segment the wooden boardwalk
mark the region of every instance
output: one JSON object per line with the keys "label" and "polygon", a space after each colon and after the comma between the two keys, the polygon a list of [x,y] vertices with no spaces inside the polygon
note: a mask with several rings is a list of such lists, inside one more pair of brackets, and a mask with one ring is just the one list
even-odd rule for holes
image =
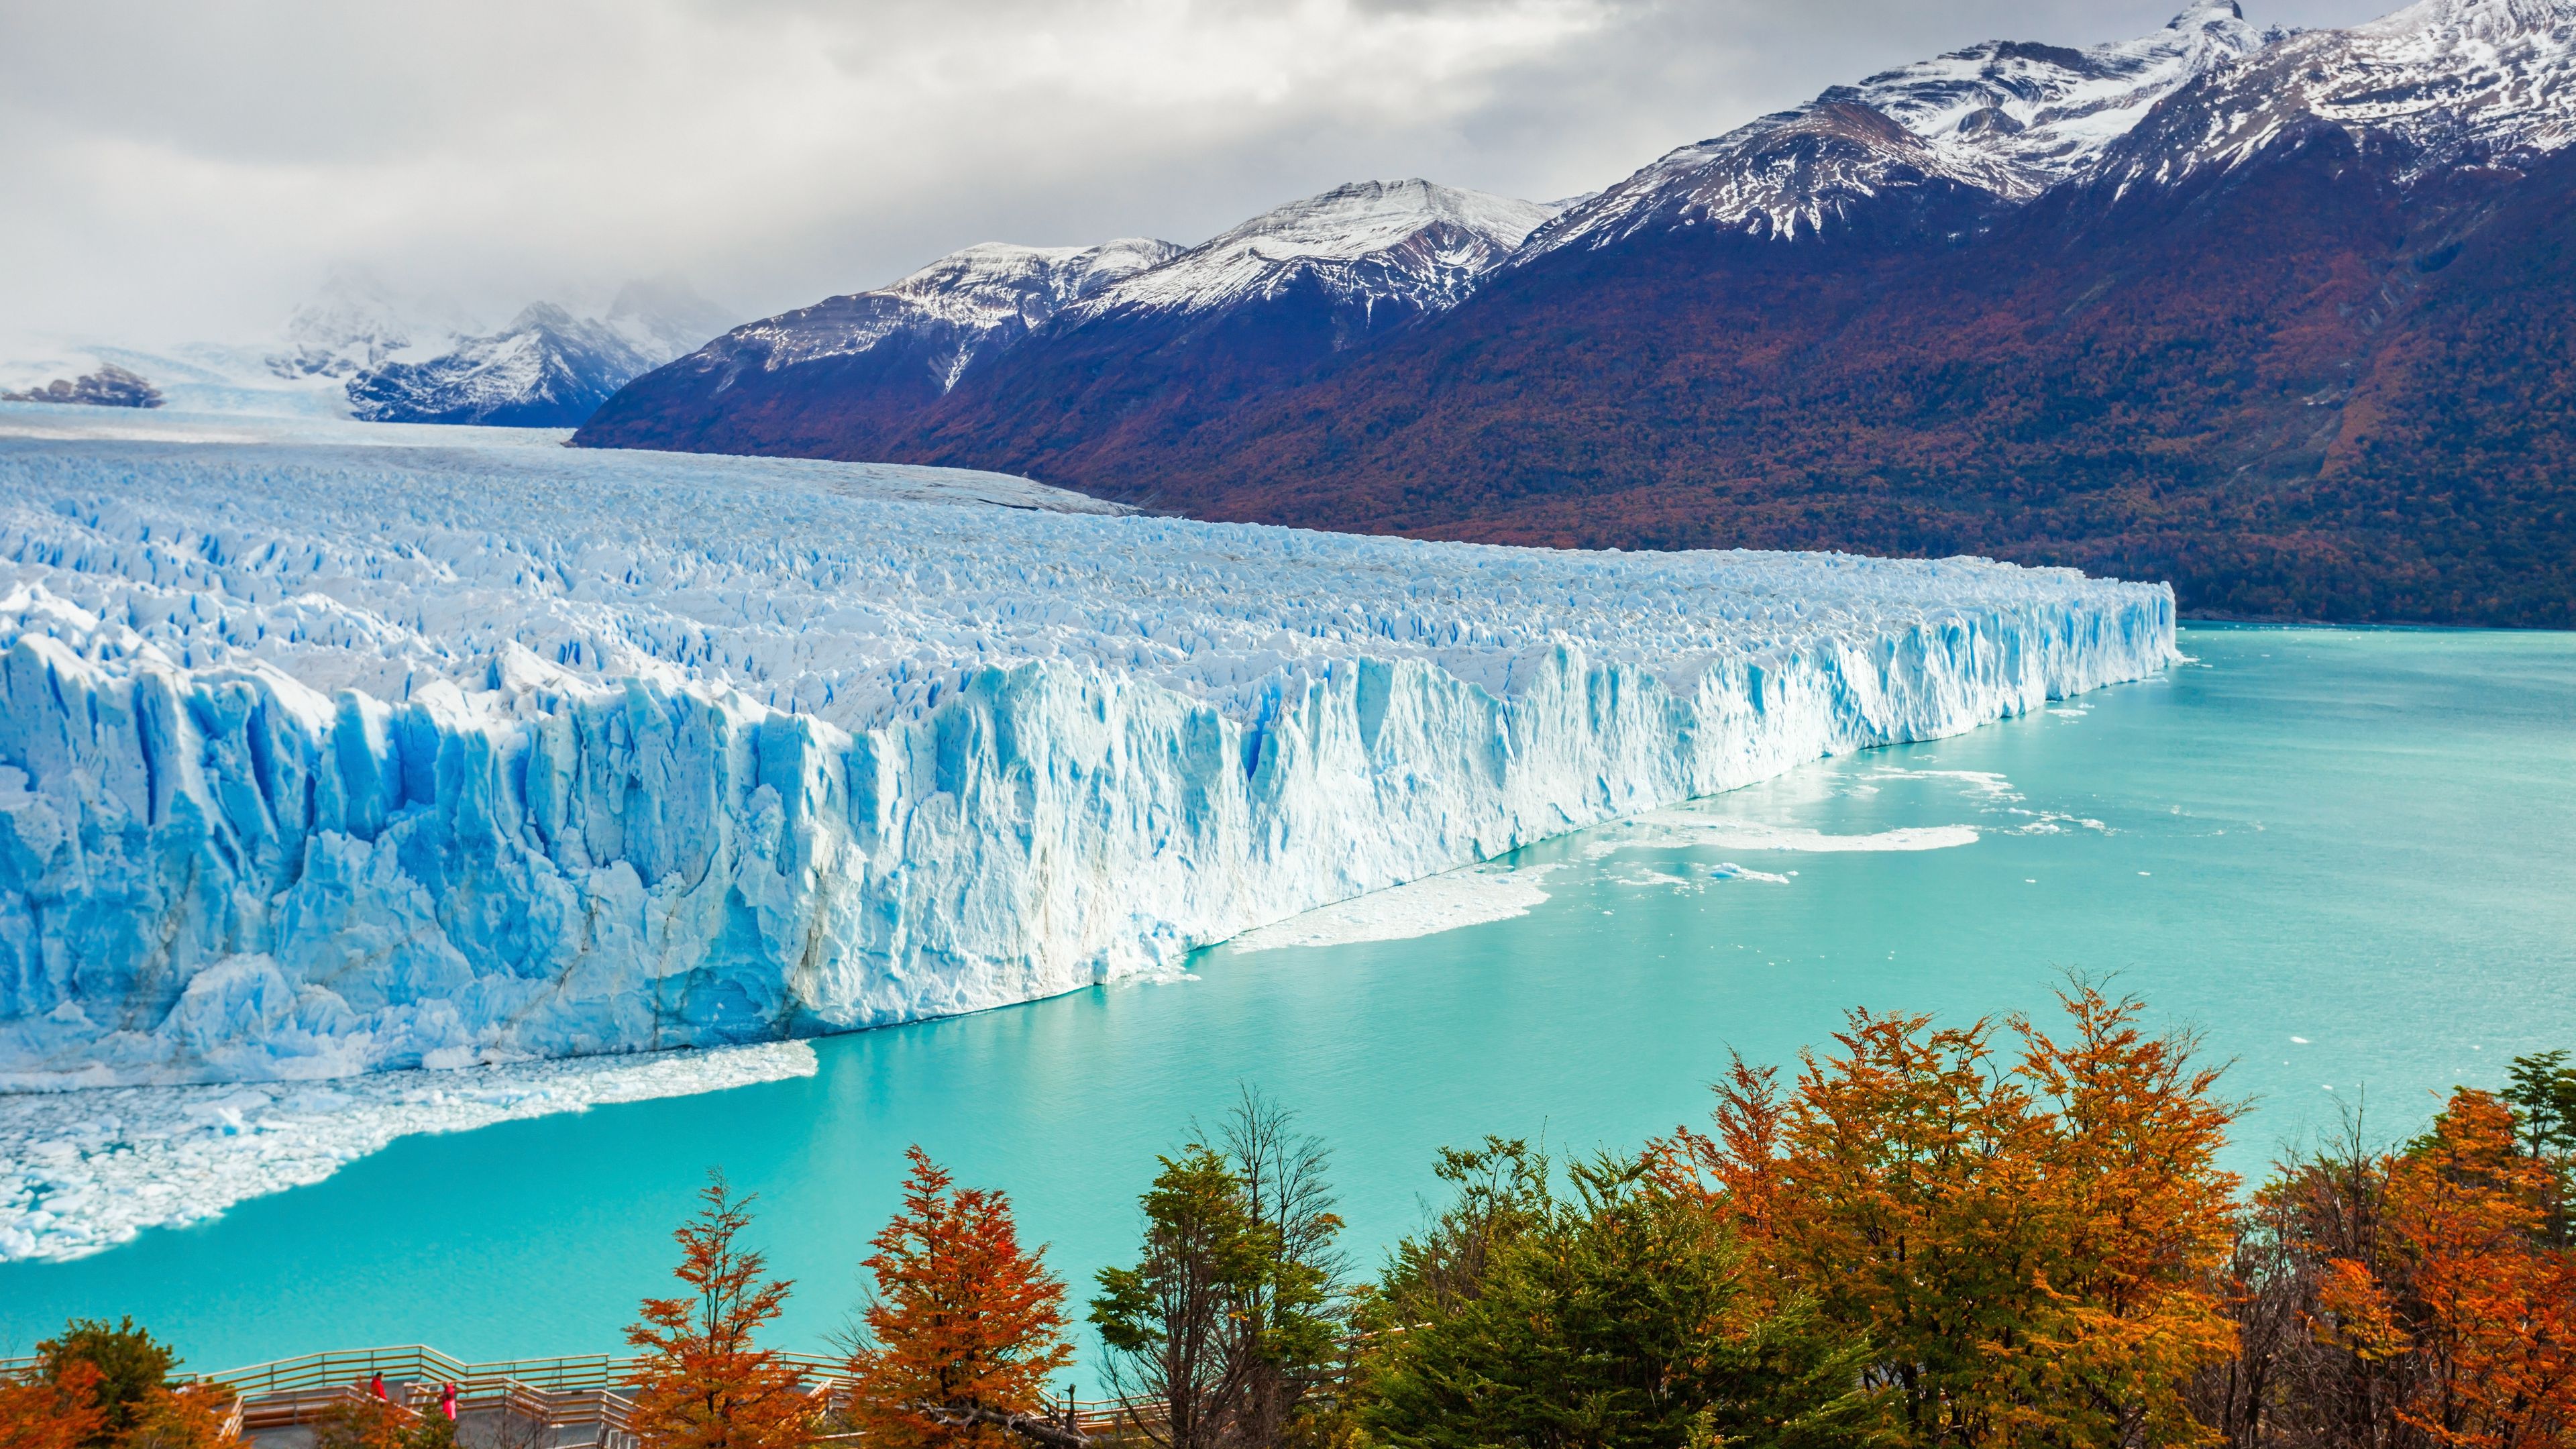
{"label": "wooden boardwalk", "polygon": [[[321,1421],[334,1407],[369,1396],[371,1383],[381,1374],[390,1401],[411,1413],[435,1413],[445,1385],[457,1386],[461,1422],[498,1427],[487,1436],[520,1449],[581,1445],[610,1449],[635,1449],[634,1392],[645,1360],[631,1356],[597,1355],[469,1363],[417,1344],[314,1353],[210,1373],[181,1373],[176,1382],[225,1386],[234,1392],[237,1428],[249,1438],[308,1427]],[[1063,1399],[1051,1406],[1052,1417],[1070,1420],[1081,1432],[1113,1440],[1126,1437],[1132,1408],[1156,1418],[1155,1406],[1116,1400]],[[832,1407],[849,1388],[841,1358],[779,1351],[775,1357],[800,1373],[822,1410]],[[0,1359],[0,1379],[32,1374],[36,1359]]]}

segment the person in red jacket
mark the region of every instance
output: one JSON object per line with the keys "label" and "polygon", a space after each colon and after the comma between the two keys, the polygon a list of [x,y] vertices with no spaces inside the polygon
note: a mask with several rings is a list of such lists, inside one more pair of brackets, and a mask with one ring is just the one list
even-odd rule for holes
{"label": "person in red jacket", "polygon": [[439,1401],[439,1407],[446,1419],[452,1423],[456,1421],[458,1416],[458,1387],[452,1382],[448,1382],[443,1385]]}

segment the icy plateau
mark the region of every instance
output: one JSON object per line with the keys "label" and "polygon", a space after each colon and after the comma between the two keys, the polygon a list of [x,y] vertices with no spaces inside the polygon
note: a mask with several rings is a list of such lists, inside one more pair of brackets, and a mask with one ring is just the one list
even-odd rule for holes
{"label": "icy plateau", "polygon": [[785,1039],[990,1007],[1173,968],[1191,947],[1580,827],[1746,783],[1825,754],[1954,732],[2165,666],[2175,655],[2169,590],[1973,560],[1887,561],[1836,555],[1575,553],[1421,542],[1143,517],[1018,479],[920,468],[560,449],[560,435],[79,415],[80,408],[0,408],[0,1088],[255,1081]]}

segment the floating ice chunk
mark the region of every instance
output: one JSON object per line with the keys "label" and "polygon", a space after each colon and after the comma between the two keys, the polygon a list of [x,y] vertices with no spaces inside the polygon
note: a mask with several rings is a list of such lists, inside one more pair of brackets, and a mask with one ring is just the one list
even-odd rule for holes
{"label": "floating ice chunk", "polygon": [[1591,859],[1630,849],[1686,849],[1701,848],[1819,853],[1934,850],[1974,844],[1980,836],[1976,827],[1961,825],[1898,828],[1861,834],[1830,834],[1803,827],[1710,816],[1693,810],[1663,810],[1645,813],[1616,827],[1598,832],[1584,847]]}
{"label": "floating ice chunk", "polygon": [[1726,861],[1711,869],[1708,873],[1711,878],[1721,880],[1751,880],[1788,884],[1789,876],[1751,869]]}
{"label": "floating ice chunk", "polygon": [[1246,952],[1308,946],[1328,946],[1415,938],[1525,915],[1550,898],[1541,882],[1553,865],[1514,868],[1484,866],[1441,874],[1322,908],[1239,936],[1228,943],[1233,950]]}
{"label": "floating ice chunk", "polygon": [[312,1183],[406,1134],[465,1130],[513,1119],[813,1075],[818,1065],[810,1044],[788,1043],[477,1068],[455,1073],[399,1072],[343,1081],[328,1089],[290,1084],[117,1088],[0,1096],[0,1260],[78,1258],[131,1239],[143,1229],[204,1220],[245,1199]]}

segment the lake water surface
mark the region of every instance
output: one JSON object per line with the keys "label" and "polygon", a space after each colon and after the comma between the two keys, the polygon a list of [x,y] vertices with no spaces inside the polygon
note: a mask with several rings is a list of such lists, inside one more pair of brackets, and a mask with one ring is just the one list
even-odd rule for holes
{"label": "lake water surface", "polygon": [[819,1041],[816,1077],[401,1141],[328,1179],[77,1262],[0,1265],[0,1353],[22,1351],[70,1315],[134,1314],[207,1369],[322,1348],[423,1341],[472,1359],[613,1351],[640,1295],[669,1291],[670,1232],[711,1164],[760,1194],[760,1242],[798,1290],[778,1343],[819,1349],[857,1301],[856,1260],[894,1205],[904,1146],[920,1142],[970,1183],[1004,1186],[1077,1291],[1135,1244],[1134,1197],[1187,1126],[1250,1082],[1294,1107],[1333,1145],[1351,1243],[1364,1263],[1419,1219],[1434,1149],[1495,1131],[1581,1152],[1699,1120],[1728,1047],[1776,1063],[1826,1039],[1850,1005],[1973,1015],[2047,1008],[2064,971],[2111,972],[2164,1023],[2197,1026],[2255,1112],[2239,1129],[2232,1165],[2249,1173],[2365,1096],[2376,1136],[2412,1132],[2448,1084],[2497,1085],[2510,1055],[2576,1042],[2576,635],[2191,628],[2183,636],[2195,664],[1959,738],[1835,759],[1697,807],[1781,843],[1965,825],[1974,842],[1919,850],[1787,850],[1686,844],[1690,833],[1609,826],[1511,857],[1550,897],[1525,915],[1409,940],[1201,955],[1191,981],[1112,987],[990,1014]]}

